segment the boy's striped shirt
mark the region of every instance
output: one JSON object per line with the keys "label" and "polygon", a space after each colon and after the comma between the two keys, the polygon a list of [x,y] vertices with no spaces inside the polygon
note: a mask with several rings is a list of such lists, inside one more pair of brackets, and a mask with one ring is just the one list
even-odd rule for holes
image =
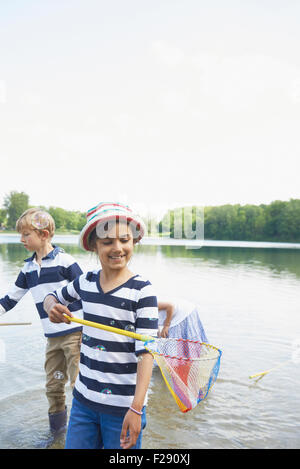
{"label": "boy's striped shirt", "polygon": [[[29,258],[25,260],[25,264],[20,272],[14,285],[7,295],[0,299],[0,314],[3,314],[13,308],[30,289],[32,295],[43,327],[45,337],[53,337],[67,334],[75,331],[79,331],[83,328],[73,324],[58,323],[56,324],[51,322],[43,307],[43,302],[46,295],[63,286],[82,274],[82,270],[71,255],[67,254],[61,247],[54,246],[54,249],[46,256],[42,260],[41,266],[36,262],[35,253]],[[81,303],[82,302],[78,301],[72,305],[71,309],[77,315],[82,316]]]}
{"label": "boy's striped shirt", "polygon": [[[76,381],[74,391],[74,397],[81,402],[97,411],[119,415],[124,415],[132,402],[135,391],[138,355],[146,351],[143,342],[124,336],[84,325],[81,348],[79,374]],[[122,329],[132,330],[140,334],[157,336],[158,318],[157,300],[150,282],[137,274],[120,286],[108,292],[103,292],[100,283],[100,271],[93,271],[82,275],[74,281],[54,293],[59,302],[69,307],[75,301],[81,300],[84,319]]]}

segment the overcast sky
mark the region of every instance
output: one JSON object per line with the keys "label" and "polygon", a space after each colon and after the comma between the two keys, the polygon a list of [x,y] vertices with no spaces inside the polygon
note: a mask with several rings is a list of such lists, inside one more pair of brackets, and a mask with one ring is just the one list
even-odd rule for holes
{"label": "overcast sky", "polygon": [[6,194],[13,190],[27,192],[32,205],[60,206],[67,209],[84,211],[101,201],[115,200],[127,202],[141,211],[156,211],[172,206],[188,204],[217,205],[228,203],[268,203],[276,199],[299,198],[300,135],[300,2],[295,0],[121,0],[14,0],[0,2],[0,206]]}

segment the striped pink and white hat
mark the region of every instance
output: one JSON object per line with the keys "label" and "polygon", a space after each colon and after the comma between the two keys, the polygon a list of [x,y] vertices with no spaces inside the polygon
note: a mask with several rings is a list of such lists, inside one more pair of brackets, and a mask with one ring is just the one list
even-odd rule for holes
{"label": "striped pink and white hat", "polygon": [[139,241],[144,235],[146,231],[145,225],[142,219],[129,208],[128,206],[117,203],[102,202],[87,211],[87,222],[80,234],[79,242],[82,248],[88,251],[93,251],[89,246],[89,237],[93,230],[98,226],[109,221],[125,220],[133,228],[135,241]]}

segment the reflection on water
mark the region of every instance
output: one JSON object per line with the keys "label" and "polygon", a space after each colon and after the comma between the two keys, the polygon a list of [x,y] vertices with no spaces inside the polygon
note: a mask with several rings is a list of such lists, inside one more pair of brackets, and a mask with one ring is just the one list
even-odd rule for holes
{"label": "reflection on water", "polygon": [[[194,249],[183,246],[178,246],[136,245],[135,252],[143,254],[145,256],[156,256],[159,251],[163,256],[173,258],[197,259],[203,262],[212,262],[221,265],[236,265],[234,264],[252,265],[263,268],[264,267],[276,273],[289,272],[300,278],[300,249],[275,249],[270,248],[266,249],[257,248],[237,247],[203,247],[198,249]],[[0,244],[0,254],[3,261],[8,261],[22,267],[24,258],[29,258],[30,254],[20,243]],[[88,254],[90,257],[90,262],[96,264],[97,260],[94,255],[85,253],[78,245],[59,243],[64,249],[75,257],[85,258]]]}
{"label": "reflection on water", "polygon": [[[201,316],[209,341],[223,351],[219,376],[208,398],[196,408],[186,414],[181,413],[165,385],[158,368],[154,370],[150,388],[147,424],[143,442],[143,448],[300,448],[299,409],[300,380],[299,364],[291,359],[296,338],[300,340],[300,250],[206,247],[199,249],[189,249],[171,246],[136,246],[134,256],[130,264],[131,269],[148,277],[154,285],[159,296],[172,300],[173,296],[190,299],[198,303],[201,312]],[[43,367],[45,340],[31,298],[28,294],[9,315],[10,320],[32,321],[32,327],[0,327],[0,341],[5,345],[6,359],[0,363],[0,448],[37,448],[40,438],[48,433],[47,402],[44,392],[44,374]],[[14,280],[28,253],[20,244],[0,244],[0,295],[5,294],[9,286]],[[64,249],[76,258],[84,270],[100,267],[94,255],[83,251],[77,246],[65,244]],[[268,374],[260,381],[249,381],[249,375],[271,368],[280,363],[290,359],[286,365]],[[71,395],[69,391],[68,398],[69,409],[71,404]],[[58,447],[64,447],[62,441],[57,443]]]}
{"label": "reflection on water", "polygon": [[259,268],[266,268],[275,273],[289,272],[300,278],[300,250],[270,249],[240,248],[230,248],[203,247],[200,249],[187,249],[184,247],[162,246],[158,247],[164,255],[172,258],[177,257],[192,259],[196,259],[203,262],[213,262],[218,265],[224,265],[233,266],[238,264],[252,266]]}

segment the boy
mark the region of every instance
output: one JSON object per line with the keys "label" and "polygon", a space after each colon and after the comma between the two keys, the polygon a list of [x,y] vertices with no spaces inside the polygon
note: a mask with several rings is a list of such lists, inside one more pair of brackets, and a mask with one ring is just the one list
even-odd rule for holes
{"label": "boy", "polygon": [[[46,393],[49,405],[48,413],[51,433],[54,437],[67,427],[67,409],[65,405],[65,385],[69,379],[73,388],[78,371],[80,353],[81,333],[82,328],[72,324],[55,324],[50,321],[43,307],[43,300],[46,295],[59,287],[67,284],[82,274],[82,270],[72,257],[59,247],[51,244],[55,229],[55,223],[50,214],[38,208],[31,208],[24,212],[17,221],[16,228],[21,235],[21,241],[27,250],[33,252],[32,256],[25,260],[25,264],[18,276],[14,286],[7,295],[0,299],[0,316],[14,307],[26,292],[30,290],[36,305],[42,324],[47,341],[45,362],[46,380]],[[81,301],[72,304],[72,308],[80,317],[81,309]]]}

